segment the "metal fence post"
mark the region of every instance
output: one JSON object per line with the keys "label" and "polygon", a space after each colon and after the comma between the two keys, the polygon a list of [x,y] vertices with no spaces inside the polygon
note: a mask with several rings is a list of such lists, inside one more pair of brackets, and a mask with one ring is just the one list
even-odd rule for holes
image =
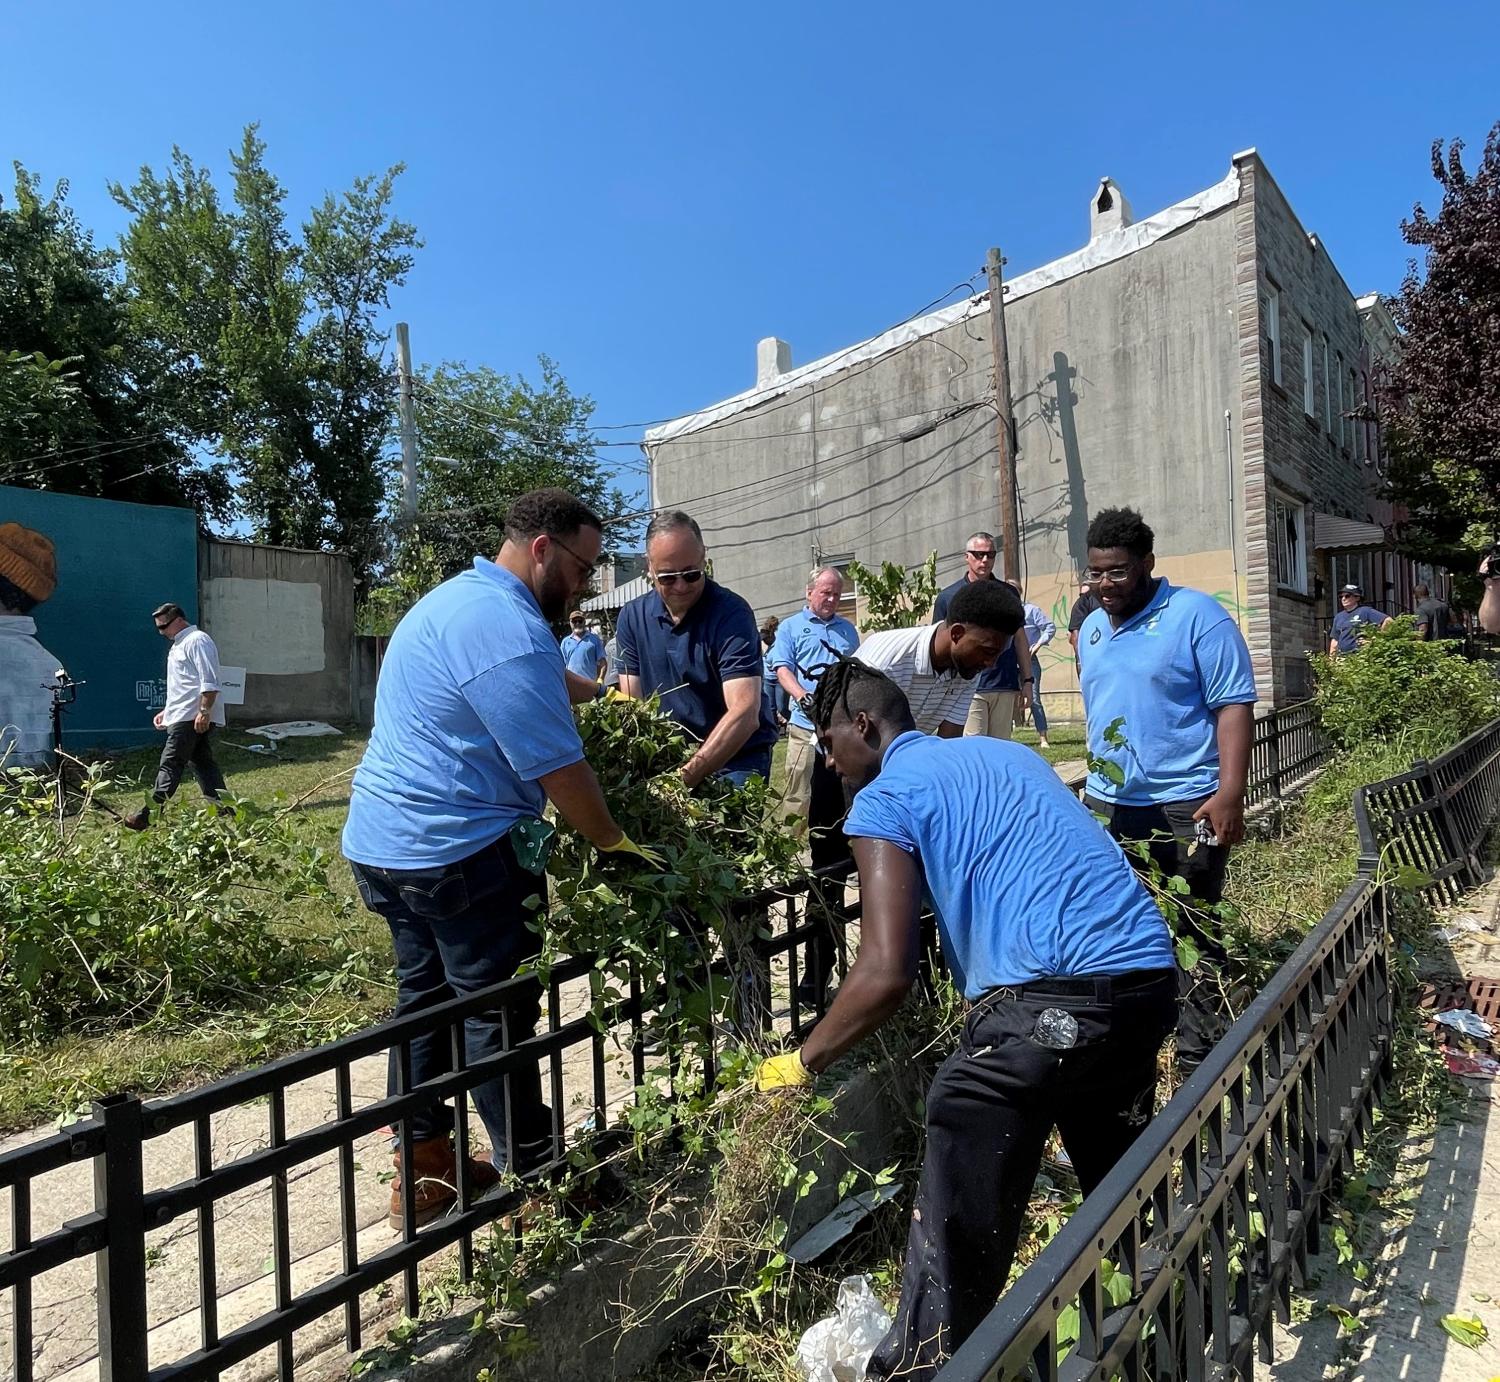
{"label": "metal fence post", "polygon": [[148,1372],[148,1335],[143,1184],[143,1120],[140,1099],[128,1094],[115,1094],[93,1103],[93,1112],[104,1128],[104,1148],[94,1162],[95,1209],[108,1226],[105,1246],[96,1254],[99,1382],[145,1382]]}
{"label": "metal fence post", "polygon": [[1281,760],[1281,738],[1283,721],[1281,712],[1272,712],[1272,721],[1267,739],[1272,798],[1279,804],[1282,799]]}

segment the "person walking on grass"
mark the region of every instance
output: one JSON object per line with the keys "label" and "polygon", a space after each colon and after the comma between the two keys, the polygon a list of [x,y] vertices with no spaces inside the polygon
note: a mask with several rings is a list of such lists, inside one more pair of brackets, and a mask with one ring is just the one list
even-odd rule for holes
{"label": "person walking on grass", "polygon": [[943,1062],[927,1094],[925,1151],[909,1231],[899,1304],[892,1328],[870,1358],[868,1377],[928,1382],[992,1309],[1007,1279],[1046,1140],[1056,1126],[1086,1195],[1098,1185],[1146,1126],[1154,1110],[1159,1051],[1175,1020],[1177,985],[1171,939],[1161,915],[1121,853],[1041,757],[1025,746],[976,735],[941,744],[919,733],[908,702],[892,679],[847,660],[824,672],[810,711],[830,765],[855,791],[846,824],[859,874],[863,925],[857,956],[825,1015],[798,1049],[770,1057],[757,1067],[756,1086],[763,1093],[802,1088],[895,1013],[918,976],[922,898],[931,899],[945,961],[969,1009],[955,1051]]}
{"label": "person walking on grass", "polygon": [[[152,616],[157,631],[171,643],[167,658],[166,699],[162,710],[153,717],[153,725],[167,734],[150,798],[158,807],[174,795],[187,768],[191,765],[204,798],[217,803],[225,789],[225,781],[213,755],[211,740],[214,730],[225,725],[225,712],[220,687],[220,662],[215,642],[206,632],[189,622],[180,606],[169,602],[158,607]],[[150,825],[150,806],[144,805],[121,819],[127,828],[141,832]]]}
{"label": "person walking on grass", "polygon": [[[603,696],[603,686],[567,670],[551,627],[590,578],[600,555],[603,522],[583,503],[559,488],[519,496],[506,515],[504,544],[494,561],[477,556],[472,567],[428,592],[403,618],[391,638],[377,684],[374,729],[354,781],[342,846],[364,905],[389,924],[395,954],[398,1018],[511,979],[539,944],[532,924],[546,911],[546,862],[552,829],[541,820],[547,804],[602,853],[632,854],[658,863],[614,822],[585,754],[570,704]],[[493,1144],[488,1159],[467,1158],[468,1184],[478,1193],[495,1186],[506,1169],[523,1176],[562,1150],[541,1093],[540,1071],[532,1064],[474,1087],[471,1096]],[[448,1212],[458,1198],[452,1110],[440,1102],[409,1114],[417,1225]],[[506,1014],[478,1011],[463,1022],[467,1066],[473,1067],[532,1036],[540,1012],[541,986],[529,985],[512,996]],[[409,1039],[409,1079],[415,1086],[453,1070],[452,1033],[443,1027]],[[388,1222],[403,1229],[402,1156],[398,1144]],[[394,1047],[389,1055],[388,1092],[402,1092],[402,1063]]]}

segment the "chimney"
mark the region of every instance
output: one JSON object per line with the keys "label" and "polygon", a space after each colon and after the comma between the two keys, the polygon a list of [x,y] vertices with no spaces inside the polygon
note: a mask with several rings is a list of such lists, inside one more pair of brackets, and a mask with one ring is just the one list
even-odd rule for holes
{"label": "chimney", "polygon": [[790,371],[792,367],[791,346],[777,337],[768,337],[760,340],[757,346],[757,387],[764,387],[774,383],[781,375]]}
{"label": "chimney", "polygon": [[1124,228],[1132,224],[1135,218],[1129,204],[1120,188],[1112,179],[1106,177],[1101,179],[1090,205],[1090,241],[1094,240],[1104,233]]}

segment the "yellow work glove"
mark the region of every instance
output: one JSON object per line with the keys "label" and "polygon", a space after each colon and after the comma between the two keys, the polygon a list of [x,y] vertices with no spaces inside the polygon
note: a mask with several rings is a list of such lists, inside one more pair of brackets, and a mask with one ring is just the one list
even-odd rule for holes
{"label": "yellow work glove", "polygon": [[627,701],[633,698],[624,695],[615,687],[610,687],[606,689],[602,698],[606,703]]}
{"label": "yellow work glove", "polygon": [[798,1050],[765,1058],[758,1067],[756,1075],[756,1087],[759,1092],[768,1092],[809,1087],[814,1083],[814,1077],[804,1064]]}
{"label": "yellow work glove", "polygon": [[598,847],[601,853],[616,854],[628,854],[638,857],[651,866],[660,869],[665,869],[666,865],[663,857],[655,851],[636,844],[628,835],[622,834],[620,840],[611,845]]}

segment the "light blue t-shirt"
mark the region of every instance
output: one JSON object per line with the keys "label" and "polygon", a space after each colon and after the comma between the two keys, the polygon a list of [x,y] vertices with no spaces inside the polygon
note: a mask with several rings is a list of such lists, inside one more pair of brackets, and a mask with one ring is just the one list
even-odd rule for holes
{"label": "light blue t-shirt", "polygon": [[917,856],[938,923],[943,950],[958,987],[971,1002],[993,988],[1045,979],[1108,975],[1171,967],[1175,958],[1166,925],[1120,849],[1042,758],[1026,746],[977,735],[948,741],[908,731],[887,746],[880,775],[856,794],[844,828],[848,836],[886,840]]}
{"label": "light blue t-shirt", "polygon": [[[816,689],[817,673],[837,660],[836,652],[825,645],[845,654],[852,653],[859,645],[859,633],[850,621],[836,614],[826,621],[815,617],[807,606],[780,624],[767,658],[768,667],[773,670],[785,666],[791,668],[798,681],[809,690]],[[809,734],[814,733],[811,721],[797,704],[793,703],[789,721]]]}
{"label": "light blue t-shirt", "polygon": [[[1127,805],[1143,805],[1187,800],[1210,795],[1218,789],[1219,767],[1215,712],[1225,705],[1255,703],[1256,691],[1249,650],[1235,621],[1214,598],[1193,589],[1173,587],[1162,577],[1145,609],[1116,629],[1102,607],[1088,616],[1079,631],[1077,649],[1091,756],[1116,763],[1125,777],[1119,785],[1099,771],[1090,772],[1086,790],[1101,800]],[[1118,719],[1124,747],[1108,744],[1105,732]]]}
{"label": "light blue t-shirt", "polygon": [[359,863],[393,869],[432,868],[467,857],[507,834],[518,819],[540,817],[546,800],[538,778],[582,760],[583,749],[571,710],[560,649],[530,590],[512,574],[481,556],[472,569],[444,582],[417,602],[396,627],[379,674],[372,736],[355,778],[343,841],[344,856]]}
{"label": "light blue t-shirt", "polygon": [[569,670],[589,680],[596,680],[599,663],[604,660],[604,644],[596,634],[587,631],[580,635],[568,634],[561,640],[560,651]]}

